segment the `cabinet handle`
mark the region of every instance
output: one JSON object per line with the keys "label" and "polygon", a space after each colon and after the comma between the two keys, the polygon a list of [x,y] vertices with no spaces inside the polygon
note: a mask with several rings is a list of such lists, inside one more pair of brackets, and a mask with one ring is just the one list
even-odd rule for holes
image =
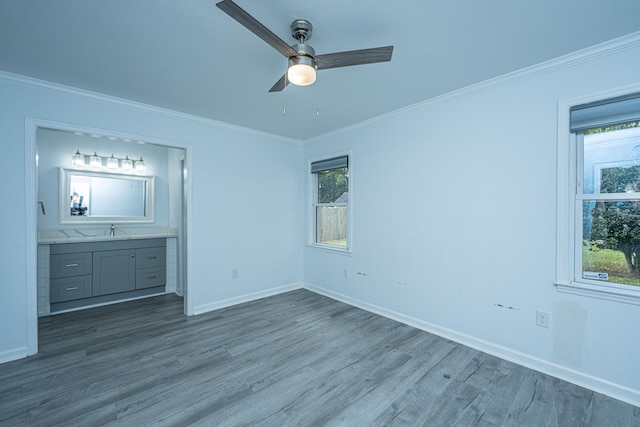
{"label": "cabinet handle", "polygon": [[147,257],[147,259],[155,259],[158,257],[156,256],[151,256]]}
{"label": "cabinet handle", "polygon": [[65,267],[77,267],[78,265],[78,263],[74,263],[70,264],[66,264]]}
{"label": "cabinet handle", "polygon": [[149,276],[147,277],[148,281],[150,279],[154,279],[158,277],[156,276]]}
{"label": "cabinet handle", "polygon": [[69,287],[71,288],[66,288],[65,291],[71,291],[79,289],[78,287]]}

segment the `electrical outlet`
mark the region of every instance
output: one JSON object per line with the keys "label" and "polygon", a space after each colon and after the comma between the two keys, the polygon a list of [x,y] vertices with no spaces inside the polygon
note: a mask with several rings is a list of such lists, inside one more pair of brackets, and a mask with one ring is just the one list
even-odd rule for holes
{"label": "electrical outlet", "polygon": [[231,273],[231,278],[234,280],[238,279],[239,270],[237,269],[233,269]]}
{"label": "electrical outlet", "polygon": [[344,278],[348,278],[349,277],[349,273],[348,269],[344,269],[343,275],[344,273]]}
{"label": "electrical outlet", "polygon": [[550,313],[538,310],[537,312],[536,310],[536,325],[541,327],[548,328],[550,327]]}

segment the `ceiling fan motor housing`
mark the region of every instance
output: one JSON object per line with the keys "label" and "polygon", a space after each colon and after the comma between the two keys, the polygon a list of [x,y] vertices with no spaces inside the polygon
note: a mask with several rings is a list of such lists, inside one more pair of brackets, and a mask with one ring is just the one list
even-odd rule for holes
{"label": "ceiling fan motor housing", "polygon": [[299,56],[305,56],[310,57],[315,59],[315,50],[310,45],[304,44],[294,44],[296,45],[292,45],[292,48],[297,51]]}

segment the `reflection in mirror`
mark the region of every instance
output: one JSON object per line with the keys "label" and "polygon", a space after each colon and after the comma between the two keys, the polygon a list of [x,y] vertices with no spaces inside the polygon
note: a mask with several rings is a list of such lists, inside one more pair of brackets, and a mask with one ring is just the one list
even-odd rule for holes
{"label": "reflection in mirror", "polygon": [[154,177],[146,176],[118,174],[73,170],[61,168],[60,180],[61,184],[60,194],[62,195],[60,214],[61,223],[73,223],[77,222],[90,223],[123,222],[153,222],[153,191]]}

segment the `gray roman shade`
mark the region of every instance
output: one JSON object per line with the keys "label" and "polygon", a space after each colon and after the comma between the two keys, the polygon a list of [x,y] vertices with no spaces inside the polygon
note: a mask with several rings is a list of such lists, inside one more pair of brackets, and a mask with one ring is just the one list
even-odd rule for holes
{"label": "gray roman shade", "polygon": [[589,129],[608,126],[635,121],[640,121],[640,93],[629,95],[577,106],[570,108],[570,128],[571,132],[583,131]]}
{"label": "gray roman shade", "polygon": [[347,167],[348,165],[348,156],[342,156],[314,162],[311,163],[311,173],[317,173],[323,171],[340,168]]}

